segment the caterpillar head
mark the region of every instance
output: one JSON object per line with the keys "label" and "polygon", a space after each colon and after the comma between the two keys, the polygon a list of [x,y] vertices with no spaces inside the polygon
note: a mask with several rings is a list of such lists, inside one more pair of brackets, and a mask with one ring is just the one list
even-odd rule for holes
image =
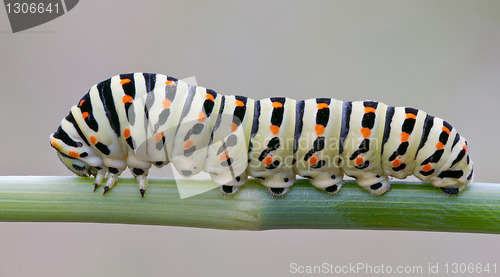
{"label": "caterpillar head", "polygon": [[75,122],[74,119],[70,113],[67,117],[63,119],[61,124],[56,131],[50,135],[50,143],[53,148],[57,150],[58,157],[67,168],[78,176],[86,176],[95,175],[99,166],[102,165],[102,161],[88,145],[85,139],[81,137],[77,129],[78,127]]}

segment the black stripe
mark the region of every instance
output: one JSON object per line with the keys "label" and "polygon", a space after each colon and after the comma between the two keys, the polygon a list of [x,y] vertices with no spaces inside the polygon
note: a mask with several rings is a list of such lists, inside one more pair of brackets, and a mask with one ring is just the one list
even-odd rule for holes
{"label": "black stripe", "polygon": [[422,134],[422,135],[420,143],[418,150],[420,150],[425,144],[428,138],[430,132],[433,126],[434,122],[434,117],[429,115],[427,115],[425,119],[424,126],[423,125],[424,130]]}
{"label": "black stripe", "polygon": [[66,145],[74,147],[79,147],[76,141],[75,141],[63,130],[61,126],[59,126],[57,130],[54,134],[54,138],[62,140]]}
{"label": "black stripe", "polygon": [[156,82],[156,74],[152,73],[143,73],[144,79],[145,80],[146,92],[148,92],[148,93],[154,90]]}
{"label": "black stripe", "polygon": [[72,123],[77,132],[82,140],[88,145],[90,145],[88,141],[81,130],[73,116],[71,112],[66,117],[66,119],[71,123]]}
{"label": "black stripe", "polygon": [[217,97],[217,93],[214,91],[210,89],[206,89],[206,93],[207,93],[213,96],[214,100],[214,101],[207,99],[205,100],[203,106],[203,110],[207,117],[208,118],[211,114],[215,105],[215,101]]}
{"label": "black stripe", "polygon": [[463,175],[463,171],[461,170],[451,170],[447,171],[443,171],[437,176],[440,178],[454,178],[458,179],[462,177]]}
{"label": "black stripe", "polygon": [[125,94],[130,96],[133,98],[135,98],[136,91],[135,84],[134,74],[132,73],[128,73],[130,74],[121,74],[120,77],[121,80],[125,79],[129,79],[131,81],[127,83],[122,85],[123,89]]}
{"label": "black stripe", "polygon": [[452,145],[452,150],[455,146],[459,141],[461,137],[458,133],[457,133],[455,137]]}
{"label": "black stripe", "polygon": [[451,168],[456,164],[462,160],[466,153],[466,150],[464,149],[462,149],[457,156],[457,158],[453,161],[451,166],[449,167]]}
{"label": "black stripe", "polygon": [[96,148],[102,153],[106,155],[109,155],[110,153],[110,151],[108,147],[100,142],[97,142],[95,145]]}
{"label": "black stripe", "polygon": [[276,126],[280,127],[283,121],[284,111],[285,99],[287,98],[281,97],[274,97],[269,99],[273,102],[277,102],[282,104],[282,107],[278,108],[273,108],[272,114],[271,117],[271,124]]}
{"label": "black stripe", "polygon": [[395,110],[395,108],[393,107],[388,107],[386,113],[385,124],[383,138],[382,144],[381,153],[383,153],[384,147],[389,138],[390,133],[391,129],[391,125]]}
{"label": "black stripe", "polygon": [[296,102],[296,117],[295,121],[294,138],[294,147],[293,152],[295,153],[298,149],[298,141],[302,133],[303,127],[303,116],[305,104],[305,101],[301,100]]}
{"label": "black stripe", "polygon": [[97,88],[99,92],[99,96],[103,104],[106,116],[112,128],[117,136],[120,137],[120,124],[113,97],[111,87],[111,78],[98,84]]}
{"label": "black stripe", "polygon": [[92,105],[90,95],[91,94],[87,93],[81,98],[80,103],[84,100],[83,104],[79,106],[82,114],[86,112],[89,114],[87,118],[84,119],[88,127],[94,131],[95,132],[97,132],[99,128],[98,124],[93,115]]}
{"label": "black stripe", "polygon": [[418,114],[418,109],[407,107],[405,109],[405,113],[407,113],[408,115],[408,113],[416,115]]}
{"label": "black stripe", "polygon": [[450,133],[453,129],[453,128],[451,124],[446,121],[443,121],[443,126],[449,129]]}
{"label": "black stripe", "polygon": [[218,115],[215,123],[213,128],[211,137],[209,145],[211,143],[213,139],[213,135],[215,132],[220,126],[222,118],[222,115],[225,107],[225,103],[226,99],[225,96],[222,96],[221,101],[221,103]]}
{"label": "black stripe", "polygon": [[244,106],[236,106],[233,113],[233,123],[234,123],[239,126],[243,121],[244,119],[247,107],[246,108],[247,99],[246,97],[240,96],[235,96],[235,99],[239,101],[243,102]]}
{"label": "black stripe", "polygon": [[371,107],[375,109],[377,109],[378,105],[378,102],[372,101],[364,101],[363,104],[364,107]]}
{"label": "black stripe", "polygon": [[255,105],[253,118],[253,122],[251,132],[251,137],[253,137],[257,134],[259,127],[259,123],[260,111],[261,107],[260,104],[260,100],[256,100],[254,105]]}
{"label": "black stripe", "polygon": [[342,123],[340,135],[339,146],[339,154],[342,154],[344,149],[343,145],[346,138],[348,134],[350,126],[350,120],[352,109],[352,102],[345,102],[344,104],[343,102],[342,119]]}

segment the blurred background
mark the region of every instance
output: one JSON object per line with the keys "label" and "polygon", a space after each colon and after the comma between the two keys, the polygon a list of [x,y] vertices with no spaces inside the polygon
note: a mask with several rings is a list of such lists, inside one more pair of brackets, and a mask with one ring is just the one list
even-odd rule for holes
{"label": "blurred background", "polygon": [[[411,106],[450,121],[469,142],[471,156],[475,164],[475,182],[498,182],[498,105],[500,99],[500,1],[288,1],[106,1],[88,0],[81,2],[67,14],[43,25],[15,34],[11,32],[6,12],[0,12],[0,144],[4,147],[0,155],[0,175],[70,175],[69,171],[59,162],[48,138],[69,110],[92,85],[116,74],[132,72],[153,72],[181,78],[196,76],[199,84],[223,94],[242,94],[256,99],[274,96],[284,96],[300,99],[315,97],[331,97],[343,100],[377,100],[393,106]],[[110,275],[133,276],[141,274],[156,276],[183,275],[253,276],[258,275],[289,276],[291,263],[302,265],[369,263],[373,265],[429,265],[459,262],[500,263],[500,238],[493,235],[414,232],[338,230],[280,230],[259,232],[210,230],[173,227],[55,223],[0,223],[0,276],[97,276]],[[169,176],[168,170],[152,170],[152,176]]]}

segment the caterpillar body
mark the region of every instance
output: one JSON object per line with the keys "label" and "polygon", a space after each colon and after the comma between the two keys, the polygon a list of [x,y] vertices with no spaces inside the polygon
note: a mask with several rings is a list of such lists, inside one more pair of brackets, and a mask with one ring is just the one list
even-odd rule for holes
{"label": "caterpillar body", "polygon": [[62,121],[57,131],[50,136],[51,146],[56,149],[60,159],[69,169],[79,176],[95,175],[94,191],[108,174],[108,179],[104,187],[104,194],[116,183],[119,176],[128,166],[138,181],[140,192],[144,196],[148,172],[152,164],[159,167],[171,162],[182,175],[188,177],[203,171],[208,173],[224,194],[233,194],[251,176],[259,179],[273,196],[283,196],[295,181],[297,175],[308,178],[312,185],[334,195],[341,189],[343,175],[354,177],[359,185],[376,196],[390,190],[389,177],[405,178],[411,174],[424,181],[428,181],[448,195],[456,194],[466,188],[473,175],[473,166],[467,151],[467,141],[447,122],[417,109],[405,107],[391,107],[379,102],[369,101],[345,102],[331,98],[316,98],[299,101],[284,97],[278,97],[256,100],[242,96],[225,96],[200,86],[193,86],[175,78],[159,74],[132,73],[118,75],[94,85]]}

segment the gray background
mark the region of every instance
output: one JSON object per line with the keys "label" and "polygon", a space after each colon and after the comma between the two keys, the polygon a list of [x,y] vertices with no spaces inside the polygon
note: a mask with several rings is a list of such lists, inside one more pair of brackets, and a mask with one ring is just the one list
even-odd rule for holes
{"label": "gray background", "polygon": [[[49,146],[48,138],[69,110],[92,85],[115,74],[140,71],[162,73],[180,78],[196,76],[199,84],[225,94],[237,93],[255,98],[285,96],[300,99],[314,97],[332,97],[343,100],[377,100],[393,106],[413,106],[450,121],[470,143],[470,153],[475,163],[477,182],[497,182],[498,156],[500,81],[500,1],[200,1],[94,1],[81,2],[67,14],[46,24],[18,34],[11,34],[6,12],[0,12],[0,126],[1,134],[0,175],[70,175]],[[25,223],[0,223],[0,276],[81,276],[115,274],[127,276],[149,273],[157,276],[208,274],[222,276],[251,276],[259,273],[267,275],[288,275],[290,263],[316,265],[325,262],[340,264],[367,262],[374,265],[423,265],[438,262],[499,262],[500,238],[492,235],[412,232],[331,230],[286,230],[259,232],[205,230],[184,228],[93,224]],[[151,175],[162,176],[166,172],[154,171]]]}

